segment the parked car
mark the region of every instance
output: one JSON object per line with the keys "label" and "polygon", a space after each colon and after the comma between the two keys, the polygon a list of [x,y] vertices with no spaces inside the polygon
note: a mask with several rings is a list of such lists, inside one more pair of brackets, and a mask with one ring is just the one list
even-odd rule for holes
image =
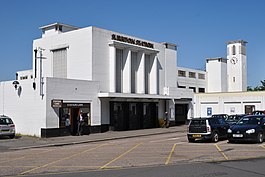
{"label": "parked car", "polygon": [[9,136],[12,140],[15,136],[15,124],[13,122],[11,118],[3,115],[1,115],[0,118],[0,136]]}
{"label": "parked car", "polygon": [[247,115],[245,114],[236,114],[234,115],[229,115],[227,119],[225,120],[227,124],[228,123],[230,126],[236,123],[238,121],[243,117]]}
{"label": "parked car", "polygon": [[263,110],[258,110],[254,111],[250,114],[255,115],[264,115],[265,113],[265,111]]}
{"label": "parked car", "polygon": [[222,117],[210,117],[206,118],[197,118],[191,119],[190,124],[189,122],[187,136],[189,142],[194,142],[197,140],[209,140],[213,142],[218,142],[220,138],[227,138],[227,130],[229,127],[230,126],[226,123],[224,118]]}
{"label": "parked car", "polygon": [[264,139],[265,125],[265,115],[249,115],[240,119],[237,123],[230,127],[227,131],[228,136],[228,140],[229,142],[242,141],[253,141],[258,143],[262,143]]}

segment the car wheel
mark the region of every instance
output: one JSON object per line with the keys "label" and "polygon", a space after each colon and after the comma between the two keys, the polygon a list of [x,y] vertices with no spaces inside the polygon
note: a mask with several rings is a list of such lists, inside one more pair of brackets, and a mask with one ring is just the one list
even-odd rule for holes
{"label": "car wheel", "polygon": [[190,139],[189,137],[188,141],[191,143],[195,142],[195,140],[194,139]]}
{"label": "car wheel", "polygon": [[262,143],[263,141],[263,133],[260,132],[257,137],[257,143]]}
{"label": "car wheel", "polygon": [[16,136],[14,135],[13,135],[8,136],[12,139]]}
{"label": "car wheel", "polygon": [[235,141],[233,140],[228,140],[229,143],[235,143]]}
{"label": "car wheel", "polygon": [[214,132],[212,138],[212,142],[218,142],[219,140],[219,136],[217,132]]}

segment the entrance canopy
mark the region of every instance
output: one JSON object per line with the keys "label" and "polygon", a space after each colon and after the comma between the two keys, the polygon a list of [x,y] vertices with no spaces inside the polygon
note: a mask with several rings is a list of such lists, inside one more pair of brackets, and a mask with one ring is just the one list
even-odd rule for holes
{"label": "entrance canopy", "polygon": [[182,98],[171,96],[165,95],[161,95],[145,94],[137,94],[127,93],[129,94],[125,93],[113,93],[107,92],[109,93],[98,93],[98,97],[101,98],[124,98],[141,99],[162,99],[169,100],[176,99],[180,99]]}

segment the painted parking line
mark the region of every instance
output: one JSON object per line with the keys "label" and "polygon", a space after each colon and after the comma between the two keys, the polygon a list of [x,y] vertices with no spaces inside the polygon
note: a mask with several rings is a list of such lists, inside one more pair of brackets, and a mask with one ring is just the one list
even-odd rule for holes
{"label": "painted parking line", "polygon": [[230,160],[229,159],[226,155],[221,149],[218,145],[219,144],[215,144],[216,149],[217,147],[218,152],[220,152],[226,160]]}
{"label": "painted parking line", "polygon": [[61,161],[69,159],[82,154],[96,149],[106,145],[107,144],[102,144],[97,146],[93,148],[91,148],[86,150],[72,155],[58,160],[42,165],[29,170],[25,171],[21,173],[20,174],[20,175],[24,175],[31,172],[41,168],[43,168],[56,163]]}
{"label": "painted parking line", "polygon": [[108,165],[116,161],[122,157],[130,152],[135,149],[143,143],[140,143],[136,145],[130,149],[119,156],[115,158],[109,162],[99,168],[99,169],[103,169],[107,168]]}
{"label": "painted parking line", "polygon": [[[20,157],[7,160],[3,161],[0,161],[0,164],[7,163],[19,160],[24,159],[26,158],[35,156],[37,154],[31,154],[29,155],[25,155]],[[55,150],[53,149],[51,150],[47,150],[40,152],[36,153],[39,154],[37,155],[49,152]]]}
{"label": "painted parking line", "polygon": [[180,138],[168,138],[170,139],[166,139],[156,140],[150,141],[151,143],[160,142],[167,141],[176,140]]}
{"label": "painted parking line", "polygon": [[177,144],[175,143],[173,146],[171,151],[165,163],[166,166],[168,163],[169,163],[173,153],[175,150]]}
{"label": "painted parking line", "polygon": [[259,147],[263,148],[264,149],[265,149],[265,145],[259,145]]}

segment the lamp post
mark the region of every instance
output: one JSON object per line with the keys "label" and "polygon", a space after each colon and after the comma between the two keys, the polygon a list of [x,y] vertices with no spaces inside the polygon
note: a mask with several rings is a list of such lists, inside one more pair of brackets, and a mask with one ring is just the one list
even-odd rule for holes
{"label": "lamp post", "polygon": [[[43,88],[44,83],[42,73],[43,68],[42,67],[42,60],[47,58],[45,56],[44,58],[42,52],[46,50],[40,47],[39,47],[34,50],[35,56],[35,73],[33,87],[35,90],[36,86],[35,80],[37,73],[37,59],[40,59],[40,76],[39,74],[40,80],[40,96],[43,98],[44,95]],[[39,53],[39,58],[37,55],[38,51]]]}

